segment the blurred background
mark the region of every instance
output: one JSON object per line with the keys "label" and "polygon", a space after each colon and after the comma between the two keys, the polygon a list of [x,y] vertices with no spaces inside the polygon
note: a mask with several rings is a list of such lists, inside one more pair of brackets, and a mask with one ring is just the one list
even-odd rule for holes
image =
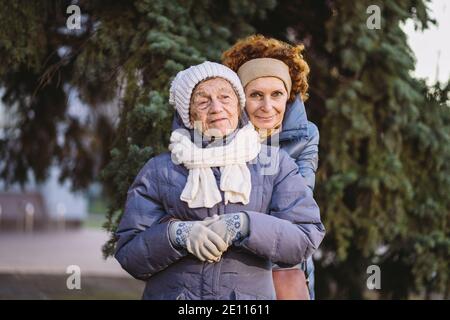
{"label": "blurred background", "polygon": [[[450,295],[450,40],[450,3],[444,0],[354,1],[331,0],[195,1],[138,0],[130,1],[43,1],[29,2],[4,0],[0,6],[0,251],[0,299],[140,299],[144,283],[130,277],[111,256],[115,247],[112,235],[122,212],[127,190],[143,163],[152,156],[166,150],[173,111],[168,104],[168,90],[171,79],[180,70],[205,60],[220,61],[221,53],[238,39],[254,33],[259,33],[292,43],[303,43],[306,49],[304,56],[311,68],[309,98],[306,102],[308,117],[320,130],[320,157],[316,181],[316,196],[327,231],[326,238],[316,255],[316,298],[321,299],[449,299]],[[381,267],[381,287],[372,291],[367,287],[368,269],[372,264]],[[69,289],[67,283],[72,264],[81,270],[81,289]]]}

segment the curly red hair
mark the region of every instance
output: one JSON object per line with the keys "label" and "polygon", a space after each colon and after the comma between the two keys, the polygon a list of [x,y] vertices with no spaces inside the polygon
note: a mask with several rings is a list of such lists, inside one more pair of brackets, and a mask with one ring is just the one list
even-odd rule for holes
{"label": "curly red hair", "polygon": [[273,58],[283,61],[289,67],[289,71],[292,82],[292,86],[289,101],[293,101],[296,95],[300,94],[303,100],[306,101],[308,97],[308,84],[307,77],[310,70],[308,65],[303,58],[302,52],[304,48],[303,44],[295,45],[291,45],[282,41],[272,38],[268,38],[262,35],[253,35],[238,41],[230,48],[223,53],[222,58],[222,63],[236,72],[244,63],[250,60],[258,58]]}

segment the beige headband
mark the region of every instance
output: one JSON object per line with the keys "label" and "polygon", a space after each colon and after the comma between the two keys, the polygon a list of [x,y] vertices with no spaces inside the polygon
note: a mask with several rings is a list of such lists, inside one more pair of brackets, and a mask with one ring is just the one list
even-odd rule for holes
{"label": "beige headband", "polygon": [[238,69],[237,73],[241,81],[244,89],[248,83],[258,78],[263,77],[276,77],[283,81],[288,92],[289,95],[291,90],[292,85],[291,78],[289,72],[289,67],[282,61],[277,59],[269,58],[259,58],[250,60],[245,63]]}

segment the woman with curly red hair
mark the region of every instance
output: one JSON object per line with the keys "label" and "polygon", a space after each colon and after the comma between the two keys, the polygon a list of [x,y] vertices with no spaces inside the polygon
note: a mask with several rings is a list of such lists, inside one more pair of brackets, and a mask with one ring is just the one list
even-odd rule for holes
{"label": "woman with curly red hair", "polygon": [[[261,35],[253,35],[239,41],[222,54],[222,63],[237,72],[245,90],[246,100],[246,111],[251,121],[260,134],[261,139],[273,145],[276,140],[281,146],[296,162],[300,171],[312,193],[315,185],[315,174],[318,163],[318,151],[319,135],[318,128],[312,122],[308,121],[303,101],[307,100],[309,66],[303,58],[302,53],[304,45],[291,45],[273,38],[268,38]],[[274,265],[274,285],[280,298],[295,299],[299,288],[292,287],[291,283],[281,283],[277,275],[286,274],[278,271],[297,271],[301,268],[305,273],[309,288],[309,297],[314,300],[314,265],[311,256],[305,262],[293,269],[284,269],[279,266]]]}

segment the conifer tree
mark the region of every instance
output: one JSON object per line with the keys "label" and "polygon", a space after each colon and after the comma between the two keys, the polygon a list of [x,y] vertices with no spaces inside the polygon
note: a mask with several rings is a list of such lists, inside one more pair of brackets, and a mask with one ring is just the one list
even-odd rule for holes
{"label": "conifer tree", "polygon": [[[432,22],[423,0],[377,1],[310,0],[220,1],[205,0],[193,1],[140,0],[128,1],[60,1],[31,2],[3,1],[0,7],[0,92],[3,104],[13,116],[0,131],[0,178],[7,183],[26,183],[30,172],[39,180],[46,179],[48,169],[53,163],[62,168],[61,180],[70,179],[77,190],[98,179],[99,172],[111,205],[105,227],[112,235],[121,216],[127,191],[137,172],[150,157],[166,150],[173,112],[168,103],[168,91],[171,79],[180,70],[205,60],[220,61],[221,53],[238,39],[253,33],[259,33],[286,41],[306,45],[305,58],[311,67],[309,99],[305,102],[309,119],[319,126],[320,134],[320,155],[315,194],[328,233],[316,258],[316,285],[318,298],[366,298],[367,267],[375,263],[381,269],[381,288],[378,292],[381,298],[405,298],[422,294],[440,293],[448,298],[450,289],[449,261],[450,257],[450,130],[449,83],[428,87],[424,81],[411,76],[415,61],[400,24],[413,18],[418,29],[426,29]],[[68,108],[68,98],[74,91],[88,107],[88,116],[83,120],[73,115]],[[67,30],[67,8],[70,4],[79,5],[82,15],[80,30]],[[380,29],[369,29],[367,7],[377,5],[381,13]],[[104,247],[105,257],[114,253],[114,237]],[[119,109],[117,120],[109,114],[111,105]]]}

